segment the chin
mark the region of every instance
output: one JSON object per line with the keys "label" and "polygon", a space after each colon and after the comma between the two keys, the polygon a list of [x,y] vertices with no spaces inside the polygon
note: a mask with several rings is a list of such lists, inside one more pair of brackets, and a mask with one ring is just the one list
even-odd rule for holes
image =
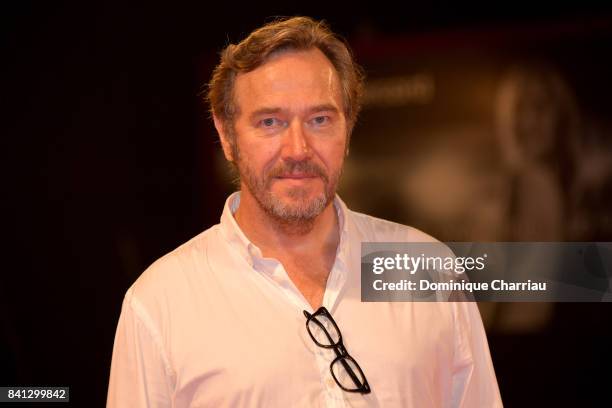
{"label": "chin", "polygon": [[279,201],[286,205],[299,207],[308,206],[312,205],[314,202],[325,201],[325,194],[320,191],[311,191],[295,190],[286,191],[281,197]]}
{"label": "chin", "polygon": [[273,196],[273,202],[270,207],[273,213],[280,218],[295,219],[314,219],[326,208],[328,203],[324,194],[313,194],[306,197],[287,197],[285,196],[281,198]]}

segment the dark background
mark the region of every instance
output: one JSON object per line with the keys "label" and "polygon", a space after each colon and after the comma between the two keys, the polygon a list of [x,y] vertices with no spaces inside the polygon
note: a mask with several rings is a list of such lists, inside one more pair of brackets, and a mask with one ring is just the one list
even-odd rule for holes
{"label": "dark background", "polygon": [[[0,280],[0,385],[70,385],[72,406],[104,406],[115,327],[125,290],[152,261],[218,221],[229,188],[215,159],[219,147],[205,107],[198,94],[210,75],[218,53],[228,41],[235,42],[273,16],[303,14],[325,19],[354,45],[357,57],[365,66],[375,58],[389,58],[388,46],[418,38],[411,50],[446,51],[457,33],[465,33],[463,43],[509,41],[516,32],[524,34],[521,44],[574,27],[569,35],[599,43],[610,38],[611,9],[594,3],[550,6],[511,2],[494,7],[408,4],[402,7],[341,5],[278,7],[261,3],[244,8],[230,3],[225,7],[138,4],[90,5],[50,2],[2,6],[1,63],[2,152],[4,260]],[[601,405],[595,401],[609,400],[611,304],[556,304],[554,316],[544,330],[523,335],[489,331],[490,346],[502,395],[507,406],[546,406]],[[596,117],[609,118],[609,95],[588,80],[579,89]],[[609,57],[603,53],[592,58],[609,64]],[[610,84],[604,69],[600,79],[606,87]],[[392,212],[373,215],[394,219]],[[609,241],[611,237],[602,233],[596,239]],[[578,69],[577,78],[591,75]]]}

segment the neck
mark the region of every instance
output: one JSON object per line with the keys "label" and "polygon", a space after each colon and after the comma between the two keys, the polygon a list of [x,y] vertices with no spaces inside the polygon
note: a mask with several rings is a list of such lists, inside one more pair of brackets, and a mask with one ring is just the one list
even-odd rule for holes
{"label": "neck", "polygon": [[322,252],[335,253],[339,242],[339,231],[337,215],[332,202],[315,218],[308,220],[284,220],[276,218],[263,210],[252,196],[243,190],[239,207],[234,215],[237,223],[249,240],[259,247],[265,257],[278,257],[278,254],[292,254],[296,255],[303,254],[311,256]]}

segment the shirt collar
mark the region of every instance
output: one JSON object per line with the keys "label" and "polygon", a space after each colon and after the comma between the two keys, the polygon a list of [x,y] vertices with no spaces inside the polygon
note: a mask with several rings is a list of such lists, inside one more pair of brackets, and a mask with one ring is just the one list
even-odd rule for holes
{"label": "shirt collar", "polygon": [[[263,259],[262,254],[259,248],[248,239],[239,226],[236,221],[234,215],[240,204],[240,192],[234,192],[226,200],[220,221],[220,226],[222,234],[229,244],[241,254],[252,266],[256,259]],[[340,234],[340,238],[338,248],[336,255],[336,262],[340,261],[345,264],[348,251],[348,228],[346,220],[349,211],[345,203],[336,194],[333,204],[337,214]]]}

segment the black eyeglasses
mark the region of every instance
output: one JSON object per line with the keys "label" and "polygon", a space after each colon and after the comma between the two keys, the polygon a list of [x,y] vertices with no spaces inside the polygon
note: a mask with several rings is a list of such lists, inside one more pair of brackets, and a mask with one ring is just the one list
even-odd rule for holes
{"label": "black eyeglasses", "polygon": [[317,346],[328,349],[332,347],[337,357],[330,363],[330,370],[333,378],[340,388],[348,392],[355,392],[366,394],[372,392],[362,370],[354,358],[349,355],[343,343],[341,333],[336,323],[330,313],[325,307],[320,307],[316,312],[312,314],[306,311],[303,312],[307,319],[306,326],[308,333]]}

